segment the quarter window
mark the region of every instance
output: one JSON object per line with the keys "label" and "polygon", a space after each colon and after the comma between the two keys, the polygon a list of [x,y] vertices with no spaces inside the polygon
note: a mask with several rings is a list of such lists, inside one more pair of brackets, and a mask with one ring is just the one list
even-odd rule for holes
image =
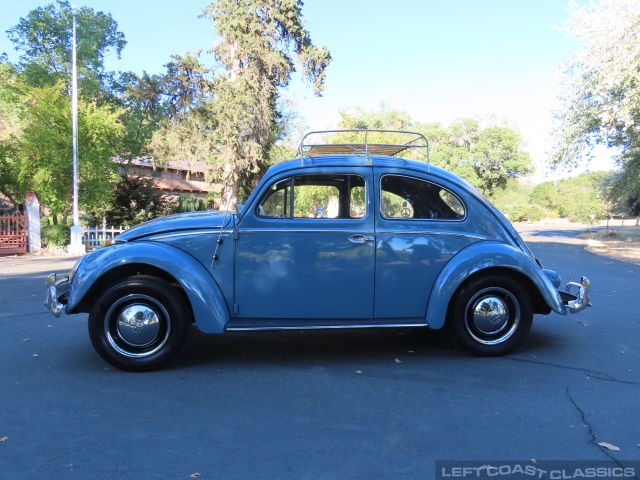
{"label": "quarter window", "polygon": [[450,191],[438,185],[416,178],[394,175],[384,175],[381,180],[381,201],[380,205],[382,217],[390,219],[402,219],[462,220],[465,216],[465,208],[460,199]]}

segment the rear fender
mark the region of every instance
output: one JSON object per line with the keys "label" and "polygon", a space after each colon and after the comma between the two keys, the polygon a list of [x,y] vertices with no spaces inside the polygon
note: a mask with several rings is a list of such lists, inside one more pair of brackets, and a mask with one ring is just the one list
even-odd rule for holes
{"label": "rear fender", "polygon": [[508,269],[528,277],[535,286],[546,304],[554,311],[561,314],[566,314],[566,310],[559,295],[550,279],[534,260],[517,248],[499,242],[481,242],[472,245],[463,250],[450,260],[440,274],[432,290],[427,307],[427,322],[430,328],[439,329],[444,325],[449,305],[454,294],[466,279],[483,270],[495,268]]}
{"label": "rear fender", "polygon": [[176,279],[184,291],[191,305],[195,322],[199,329],[205,333],[223,333],[230,317],[229,311],[220,289],[208,270],[199,262],[183,251],[169,245],[155,242],[135,242],[119,244],[97,250],[88,255],[80,262],[71,282],[71,288],[65,310],[68,313],[77,313],[81,304],[93,287],[102,277],[115,269],[128,265],[145,264],[163,270]]}

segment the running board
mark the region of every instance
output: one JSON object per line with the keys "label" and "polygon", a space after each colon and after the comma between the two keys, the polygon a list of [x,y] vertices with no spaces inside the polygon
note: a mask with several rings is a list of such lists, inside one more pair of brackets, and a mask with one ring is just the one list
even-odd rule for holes
{"label": "running board", "polygon": [[286,330],[315,330],[338,329],[359,329],[382,328],[402,328],[427,327],[428,325],[424,319],[400,319],[392,321],[386,319],[377,321],[369,319],[357,320],[352,319],[344,320],[331,320],[315,319],[311,320],[283,319],[231,319],[226,327],[226,331],[253,331]]}

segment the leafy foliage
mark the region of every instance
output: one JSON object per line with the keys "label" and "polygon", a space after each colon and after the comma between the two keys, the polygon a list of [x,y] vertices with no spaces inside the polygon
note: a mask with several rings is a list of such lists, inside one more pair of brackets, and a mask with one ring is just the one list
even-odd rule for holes
{"label": "leafy foliage", "polygon": [[637,209],[640,187],[640,177],[637,173],[637,152],[640,147],[640,37],[636,34],[640,29],[640,0],[603,0],[585,5],[573,0],[568,9],[569,17],[563,29],[585,46],[565,65],[559,93],[560,106],[556,114],[555,143],[551,159],[552,163],[557,165],[574,164],[584,155],[590,156],[594,146],[599,144],[616,147],[621,151],[619,162],[623,172],[615,181],[613,200],[637,213]]}
{"label": "leafy foliage", "polygon": [[[17,67],[0,58],[0,169],[3,179],[0,183],[0,190],[10,198],[22,197],[27,189],[37,190],[43,202],[54,213],[69,213],[72,195],[71,106],[68,87],[71,75],[72,23],[72,9],[67,1],[58,2],[33,10],[15,26],[8,31],[9,38],[22,53]],[[126,42],[110,15],[87,8],[77,10],[79,99],[78,105],[79,167],[79,203],[81,209],[95,211],[103,209],[113,184],[117,178],[117,166],[110,160],[122,151],[124,132],[121,120],[126,110],[116,107],[113,85],[113,74],[105,71],[103,63],[105,56],[114,52],[119,55]]]}
{"label": "leafy foliage", "polygon": [[174,210],[175,213],[179,213],[199,211],[204,211],[208,209],[207,202],[203,199],[194,195],[185,195],[179,197],[177,204]]}
{"label": "leafy foliage", "polygon": [[555,182],[545,182],[536,186],[531,193],[532,202],[557,213],[560,217],[583,223],[591,223],[593,214],[595,219],[603,219],[609,211],[609,205],[606,199],[608,186],[612,176],[612,172],[596,172],[584,174]]}
{"label": "leafy foliage", "polygon": [[278,108],[279,89],[287,86],[295,69],[295,60],[301,65],[303,75],[313,86],[315,94],[320,95],[324,84],[325,70],[331,59],[328,49],[314,47],[302,18],[302,2],[298,0],[281,0],[274,2],[251,0],[239,3],[231,0],[218,0],[205,7],[204,16],[210,19],[216,30],[218,42],[211,50],[220,66],[216,78],[200,64],[197,53],[176,57],[174,67],[180,75],[173,77],[178,91],[188,94],[178,96],[179,104],[175,109],[176,114],[154,136],[151,146],[154,155],[164,160],[206,161],[209,166],[209,180],[222,182],[223,207],[234,209],[237,203],[241,184],[252,183],[255,176],[266,168],[270,150],[283,131],[281,112]]}
{"label": "leafy foliage", "polygon": [[41,227],[42,244],[46,247],[63,247],[69,243],[70,233],[70,226],[63,224],[53,224],[43,223]]}
{"label": "leafy foliage", "polygon": [[619,213],[623,213],[635,216],[640,216],[640,146],[628,150],[620,157],[619,162],[621,165],[620,171],[613,177],[609,197],[614,204],[616,209]]}
{"label": "leafy foliage", "polygon": [[12,65],[0,58],[0,193],[15,205],[21,202],[21,197],[26,189],[19,179],[19,166],[17,160],[17,141],[21,127],[21,116],[26,104],[22,101],[21,96],[16,87],[18,76]]}
{"label": "leafy foliage", "polygon": [[[406,112],[390,108],[382,103],[377,110],[369,111],[361,108],[341,111],[340,128],[357,129],[409,130],[423,133],[429,141],[431,162],[460,176],[479,188],[483,193],[488,194],[497,189],[505,189],[508,179],[530,174],[533,170],[531,159],[524,146],[520,133],[508,126],[494,123],[482,128],[478,120],[470,118],[460,119],[452,123],[448,128],[438,124],[423,124],[413,121]],[[335,143],[348,142],[350,138],[338,136],[333,139]],[[384,140],[394,143],[393,134],[384,134]],[[414,152],[415,158],[424,159],[424,155]],[[373,143],[379,137],[373,136]]]}
{"label": "leafy foliage", "polygon": [[[17,166],[21,183],[40,193],[43,202],[55,213],[65,213],[69,211],[72,183],[72,165],[70,143],[71,121],[70,115],[71,107],[69,98],[62,94],[66,87],[60,82],[52,86],[36,87],[23,86],[21,90],[24,100],[29,106],[24,112],[23,126],[17,147],[18,153]],[[78,133],[82,140],[79,144],[79,199],[81,208],[88,210],[98,210],[103,208],[116,176],[117,166],[110,160],[118,149],[122,134],[122,127],[118,121],[119,112],[108,106],[98,107],[93,103],[78,100]]]}
{"label": "leafy foliage", "polygon": [[129,227],[150,219],[165,215],[171,211],[171,206],[166,196],[154,188],[154,183],[152,179],[133,175],[123,174],[115,185],[110,196],[110,203],[104,214],[107,224]]}
{"label": "leafy foliage", "polygon": [[[72,19],[73,15],[71,6],[68,1],[57,0],[56,2],[33,10],[16,25],[7,31],[8,36],[18,50],[24,52],[20,58],[20,70],[25,73],[31,84],[54,83],[59,80],[68,81],[71,75],[72,29]],[[117,30],[117,24],[110,15],[95,11],[88,7],[80,7],[76,13],[77,31],[83,33],[77,36],[77,62],[79,86],[86,96],[94,97],[110,90],[113,76],[104,70],[104,57],[113,52],[119,57],[126,43],[123,34]]]}

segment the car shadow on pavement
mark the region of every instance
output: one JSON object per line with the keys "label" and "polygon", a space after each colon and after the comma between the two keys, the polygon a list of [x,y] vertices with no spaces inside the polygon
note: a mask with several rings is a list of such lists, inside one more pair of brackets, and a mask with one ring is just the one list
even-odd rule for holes
{"label": "car shadow on pavement", "polygon": [[206,335],[194,328],[190,333],[185,349],[169,367],[181,368],[199,364],[215,364],[222,361],[227,365],[234,363],[278,364],[294,362],[372,362],[393,360],[402,356],[436,356],[440,357],[464,355],[443,332],[420,329],[337,330],[305,330],[270,332],[245,332],[227,333],[223,335]]}

